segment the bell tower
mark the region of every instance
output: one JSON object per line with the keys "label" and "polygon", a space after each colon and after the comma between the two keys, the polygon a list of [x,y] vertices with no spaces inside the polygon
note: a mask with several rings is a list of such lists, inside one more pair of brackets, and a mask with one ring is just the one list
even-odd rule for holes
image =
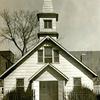
{"label": "bell tower", "polygon": [[42,13],[38,13],[37,15],[39,23],[40,27],[39,25],[39,29],[38,38],[40,39],[46,36],[49,36],[55,39],[57,39],[59,34],[56,32],[56,23],[58,20],[58,14],[56,13],[54,13],[53,9],[52,0],[44,0],[43,6]]}

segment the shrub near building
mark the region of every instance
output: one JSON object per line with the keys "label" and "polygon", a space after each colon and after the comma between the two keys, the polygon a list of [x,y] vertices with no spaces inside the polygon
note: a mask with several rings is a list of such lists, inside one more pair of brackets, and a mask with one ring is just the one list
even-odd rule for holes
{"label": "shrub near building", "polygon": [[29,90],[25,92],[25,91],[14,90],[12,91],[11,91],[4,96],[3,99],[4,100],[33,100],[33,91],[31,90]]}
{"label": "shrub near building", "polygon": [[85,87],[77,86],[75,87],[74,87],[73,91],[69,94],[68,98],[70,99],[68,100],[96,100],[96,96],[95,93],[92,93],[94,92],[89,89]]}

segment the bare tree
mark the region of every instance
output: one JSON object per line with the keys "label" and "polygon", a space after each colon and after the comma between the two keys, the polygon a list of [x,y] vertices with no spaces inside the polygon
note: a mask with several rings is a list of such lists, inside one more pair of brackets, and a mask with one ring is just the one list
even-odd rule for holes
{"label": "bare tree", "polygon": [[0,14],[4,21],[4,25],[6,25],[1,29],[2,31],[1,36],[5,37],[4,38],[9,40],[12,41],[21,53],[21,56],[23,56],[32,46],[35,41],[36,43],[37,38],[37,34],[36,33],[38,32],[36,32],[38,25],[37,17],[36,14],[37,16],[37,11],[22,11],[24,10],[16,11],[12,12],[14,13],[10,13],[6,10],[3,10]]}

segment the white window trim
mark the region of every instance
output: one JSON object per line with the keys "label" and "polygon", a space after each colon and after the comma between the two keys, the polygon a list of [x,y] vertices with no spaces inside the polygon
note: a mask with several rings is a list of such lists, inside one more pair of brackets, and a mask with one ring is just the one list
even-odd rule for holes
{"label": "white window trim", "polygon": [[73,86],[80,86],[78,85],[74,85],[74,78],[80,78],[81,80],[81,87],[82,85],[82,77],[73,77]]}
{"label": "white window trim", "polygon": [[[43,62],[38,62],[38,50],[37,53],[37,62],[41,64],[44,63],[45,63],[45,47],[52,47],[48,45],[44,45],[46,46],[42,46],[44,47],[39,49],[39,50],[43,50]],[[59,52],[59,49],[52,48],[52,63],[58,64],[59,63],[60,63],[60,54],[59,57],[59,62],[55,62],[54,61],[54,50],[58,50]]]}
{"label": "white window trim", "polygon": [[60,63],[60,54],[59,57],[59,62],[55,62],[54,59],[54,50],[58,50],[60,53],[59,49],[57,49],[53,48],[53,63]]}
{"label": "white window trim", "polygon": [[[51,19],[44,19],[43,22],[43,28],[46,29],[53,29],[53,20]],[[47,28],[49,27],[45,28],[45,21],[51,21],[51,28]]]}
{"label": "white window trim", "polygon": [[[24,81],[24,85],[23,85],[25,91],[25,78],[16,78],[16,89],[17,87],[17,80],[19,79],[23,79]],[[18,86],[21,87],[22,87],[22,86]]]}

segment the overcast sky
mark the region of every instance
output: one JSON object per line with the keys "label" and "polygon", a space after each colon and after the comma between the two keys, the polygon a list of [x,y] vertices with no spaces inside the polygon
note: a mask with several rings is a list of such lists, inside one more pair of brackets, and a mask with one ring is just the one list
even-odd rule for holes
{"label": "overcast sky", "polygon": [[[59,32],[60,38],[61,36],[60,42],[66,49],[71,50],[100,50],[100,0],[53,0],[54,11],[59,13],[59,22],[57,24],[57,32]],[[0,10],[7,9],[11,10],[11,11],[20,9],[31,10],[37,10],[41,11],[42,9],[43,4],[43,0],[0,0]]]}

